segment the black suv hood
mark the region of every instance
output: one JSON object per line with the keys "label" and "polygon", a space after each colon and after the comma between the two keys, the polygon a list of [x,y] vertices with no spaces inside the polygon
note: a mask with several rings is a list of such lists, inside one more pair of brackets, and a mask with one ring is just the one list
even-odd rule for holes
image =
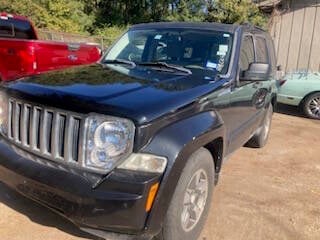
{"label": "black suv hood", "polygon": [[194,100],[217,87],[212,78],[199,73],[195,73],[190,75],[181,74],[177,74],[137,67],[133,69],[129,69],[121,66],[96,64],[87,66],[78,67],[46,73],[9,83],[3,85],[11,95],[15,95],[17,98],[22,97],[39,103],[45,105],[83,113],[95,112],[100,113],[126,117],[130,118],[136,122],[141,123],[147,122],[178,109],[193,102]]}

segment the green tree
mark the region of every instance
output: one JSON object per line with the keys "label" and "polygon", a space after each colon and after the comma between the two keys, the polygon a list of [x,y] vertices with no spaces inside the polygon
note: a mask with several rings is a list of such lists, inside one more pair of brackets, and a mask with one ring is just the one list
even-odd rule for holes
{"label": "green tree", "polygon": [[171,10],[166,18],[166,20],[173,21],[203,21],[205,18],[205,11],[204,13],[205,5],[205,1],[201,0],[178,0],[180,1],[175,1],[171,2],[170,6]]}
{"label": "green tree", "polygon": [[85,7],[83,3],[79,1],[73,0],[42,0],[42,5],[46,8],[48,12],[51,17],[48,21],[48,24],[52,26],[50,27],[58,30],[77,32],[84,32],[92,25],[93,19],[92,17],[84,13],[84,9]]}
{"label": "green tree", "polygon": [[48,27],[47,21],[50,16],[49,15],[45,8],[36,3],[31,0],[14,0],[10,1],[6,0],[0,0],[0,12],[5,12],[17,14],[26,16],[32,19],[36,26],[39,27]]}
{"label": "green tree", "polygon": [[84,13],[84,3],[74,0],[7,0],[0,0],[0,12],[3,11],[10,13],[13,13],[26,16],[30,18],[34,22],[37,27],[42,28],[48,28],[54,30],[58,30],[68,32],[85,32],[91,26],[93,21],[93,17],[88,15]]}
{"label": "green tree", "polygon": [[258,8],[253,4],[251,0],[0,0],[0,12],[3,11],[27,16],[34,22],[37,27],[68,32],[88,32],[103,35],[108,38],[112,39],[125,29],[129,25],[143,22],[160,21],[210,21],[228,23],[239,23],[250,22],[257,25],[263,26],[266,22],[266,18],[260,13]]}
{"label": "green tree", "polygon": [[208,0],[207,4],[207,8],[206,21],[212,22],[231,23],[239,23],[239,24],[248,22],[260,26],[265,27],[267,21],[265,16],[261,13],[256,5],[249,0]]}

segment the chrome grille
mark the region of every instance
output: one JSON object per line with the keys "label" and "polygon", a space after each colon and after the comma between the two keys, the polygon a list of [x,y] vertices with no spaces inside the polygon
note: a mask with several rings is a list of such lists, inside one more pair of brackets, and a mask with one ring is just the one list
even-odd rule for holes
{"label": "chrome grille", "polygon": [[34,153],[56,161],[64,161],[77,163],[79,160],[80,152],[80,136],[82,117],[72,113],[35,105],[11,98],[9,99],[8,114],[8,138],[19,146]]}

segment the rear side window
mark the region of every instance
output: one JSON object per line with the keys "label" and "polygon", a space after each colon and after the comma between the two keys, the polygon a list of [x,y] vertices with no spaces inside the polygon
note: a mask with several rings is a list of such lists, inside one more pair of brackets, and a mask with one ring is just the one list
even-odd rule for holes
{"label": "rear side window", "polygon": [[29,21],[22,20],[18,19],[12,19],[8,18],[10,19],[0,19],[0,37],[10,38],[25,39],[36,39],[36,36],[32,26]]}
{"label": "rear side window", "polygon": [[260,37],[256,37],[256,62],[263,63],[269,63],[268,56],[268,51],[266,41],[264,38]]}
{"label": "rear side window", "polygon": [[268,45],[268,49],[270,60],[271,67],[273,75],[274,74],[276,74],[277,69],[277,65],[275,53],[275,50],[273,42],[271,38],[268,38],[267,41]]}
{"label": "rear side window", "polygon": [[0,20],[0,37],[14,37],[14,28],[13,24],[7,21]]}
{"label": "rear side window", "polygon": [[241,72],[248,70],[251,63],[255,62],[255,58],[254,49],[253,40],[251,36],[244,36],[244,38],[242,42],[240,57],[240,66]]}

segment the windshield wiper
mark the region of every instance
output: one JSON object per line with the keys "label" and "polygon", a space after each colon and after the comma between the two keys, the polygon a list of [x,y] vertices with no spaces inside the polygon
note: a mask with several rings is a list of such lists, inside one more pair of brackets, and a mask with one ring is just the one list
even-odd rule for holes
{"label": "windshield wiper", "polygon": [[191,70],[188,69],[183,67],[170,64],[163,62],[140,62],[142,63],[137,63],[138,65],[143,66],[157,67],[169,69],[176,71],[183,72],[183,73],[192,74]]}
{"label": "windshield wiper", "polygon": [[136,67],[136,63],[132,61],[123,59],[111,59],[113,60],[108,59],[106,60],[104,60],[103,63],[106,64],[125,64],[133,66],[131,67]]}

